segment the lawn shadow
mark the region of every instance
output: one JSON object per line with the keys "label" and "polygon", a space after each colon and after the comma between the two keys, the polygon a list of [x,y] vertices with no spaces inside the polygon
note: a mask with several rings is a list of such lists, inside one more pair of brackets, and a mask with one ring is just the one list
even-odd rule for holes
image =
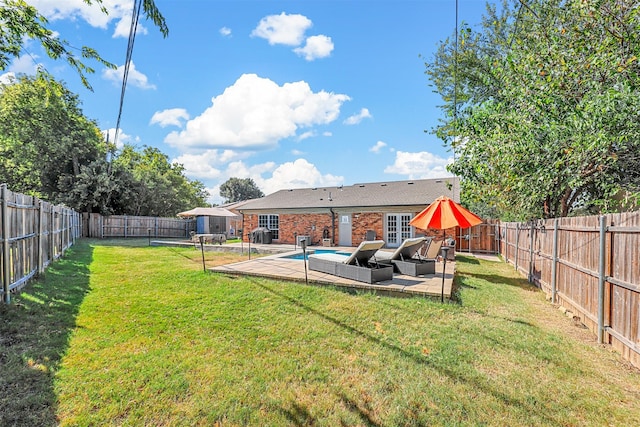
{"label": "lawn shadow", "polygon": [[79,240],[67,252],[64,257],[49,266],[44,274],[29,284],[13,297],[10,305],[0,305],[0,361],[3,368],[0,372],[0,425],[15,426],[56,426],[60,423],[56,416],[58,402],[54,387],[55,375],[68,348],[70,338],[76,326],[76,318],[81,304],[89,289],[89,268],[94,251],[87,241]]}
{"label": "lawn shadow", "polygon": [[[491,379],[479,377],[466,372],[459,364],[450,364],[447,358],[432,358],[406,349],[393,343],[388,342],[350,325],[343,321],[320,311],[295,298],[291,297],[268,286],[264,283],[260,283],[260,280],[246,275],[245,279],[266,291],[281,298],[306,311],[334,324],[349,333],[358,336],[411,360],[415,363],[427,366],[448,377],[455,382],[463,382],[473,389],[481,391],[494,397],[507,406],[519,406],[526,409],[525,413],[537,414],[549,424],[557,424],[557,419],[545,413],[539,414],[534,403],[526,398],[511,393],[500,385],[492,383]],[[376,425],[370,416],[369,412],[353,402],[347,406],[358,414],[364,425]],[[282,409],[291,416],[292,421],[304,421],[306,417],[304,408],[299,408],[293,412]],[[349,403],[342,396],[344,403]]]}
{"label": "lawn shadow", "polygon": [[466,275],[483,280],[495,284],[501,285],[514,286],[526,290],[534,290],[539,289],[533,284],[528,282],[527,278],[521,277],[516,278],[510,277],[506,277],[496,274],[487,274],[475,273]]}
{"label": "lawn shadow", "polygon": [[479,265],[480,264],[480,260],[479,259],[472,256],[466,255],[462,255],[458,253],[456,255],[456,263],[462,263]]}
{"label": "lawn shadow", "polygon": [[[474,289],[477,287],[466,284],[465,276],[480,279],[495,284],[514,286],[527,290],[538,288],[527,281],[525,277],[508,277],[498,274],[487,274],[476,272],[471,272],[465,271],[460,273],[459,268],[456,273],[456,277],[458,280],[458,285],[462,287]],[[466,264],[473,265],[480,265],[489,266],[494,262],[488,261],[483,262],[476,258],[469,256],[457,256],[456,261],[458,265],[462,265]]]}
{"label": "lawn shadow", "polygon": [[277,408],[287,419],[292,425],[299,426],[306,426],[315,425],[317,421],[311,414],[307,408],[301,405],[294,401],[290,409]]}

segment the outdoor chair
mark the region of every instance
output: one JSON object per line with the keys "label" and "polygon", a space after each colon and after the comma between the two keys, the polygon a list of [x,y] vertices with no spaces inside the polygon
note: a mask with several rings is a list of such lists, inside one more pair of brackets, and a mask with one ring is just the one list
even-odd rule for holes
{"label": "outdoor chair", "polygon": [[352,254],[346,255],[325,253],[319,254],[312,254],[308,256],[308,265],[310,270],[322,272],[349,279],[367,283],[372,283],[380,281],[391,280],[393,276],[393,267],[389,265],[380,264],[376,262],[374,256],[381,247],[386,243],[380,239],[374,241],[363,241],[355,250]]}
{"label": "outdoor chair", "polygon": [[422,256],[424,259],[431,260],[437,260],[440,255],[440,251],[443,243],[441,240],[437,241],[432,240],[428,247],[425,250]]}
{"label": "outdoor chair", "polygon": [[375,256],[376,260],[383,263],[389,263],[394,267],[394,271],[398,273],[412,276],[416,276],[428,274],[435,274],[435,259],[427,259],[420,257],[419,250],[425,246],[430,246],[432,242],[432,237],[418,237],[414,238],[405,239],[402,243],[393,253],[380,251]]}

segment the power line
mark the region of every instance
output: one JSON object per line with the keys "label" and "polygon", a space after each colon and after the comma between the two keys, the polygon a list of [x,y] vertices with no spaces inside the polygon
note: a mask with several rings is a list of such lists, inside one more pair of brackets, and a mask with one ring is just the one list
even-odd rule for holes
{"label": "power line", "polygon": [[125,94],[129,72],[135,38],[142,4],[142,0],[134,0],[131,23],[129,34],[124,67],[119,107],[113,143],[117,145],[122,114]]}

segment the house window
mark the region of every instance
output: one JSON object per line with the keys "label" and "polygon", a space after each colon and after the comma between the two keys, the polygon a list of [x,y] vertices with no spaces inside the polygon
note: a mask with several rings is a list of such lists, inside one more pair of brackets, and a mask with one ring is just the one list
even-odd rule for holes
{"label": "house window", "polygon": [[258,220],[258,226],[267,228],[271,231],[272,235],[272,239],[276,240],[279,239],[279,215],[259,215]]}

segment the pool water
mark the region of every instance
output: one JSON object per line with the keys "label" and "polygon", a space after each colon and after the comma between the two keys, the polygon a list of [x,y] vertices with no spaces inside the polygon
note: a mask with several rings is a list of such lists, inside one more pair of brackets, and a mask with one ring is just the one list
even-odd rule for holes
{"label": "pool water", "polygon": [[[325,249],[316,249],[314,250],[309,250],[306,252],[307,258],[309,254],[311,254],[334,253],[344,255],[350,255],[350,253],[338,251],[339,250]],[[301,253],[292,254],[292,255],[283,256],[282,258],[298,260],[302,260],[304,255],[301,251]]]}

